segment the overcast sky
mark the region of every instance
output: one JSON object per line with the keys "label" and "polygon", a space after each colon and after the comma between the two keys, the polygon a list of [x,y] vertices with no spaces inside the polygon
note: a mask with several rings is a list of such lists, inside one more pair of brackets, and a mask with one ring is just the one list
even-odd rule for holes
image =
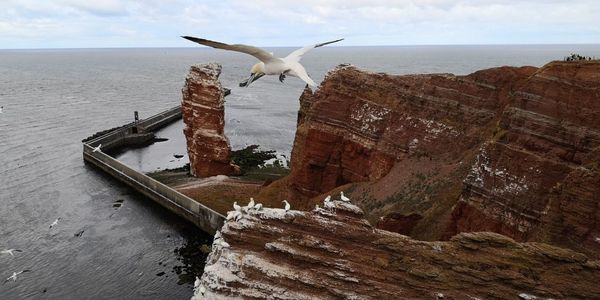
{"label": "overcast sky", "polygon": [[600,43],[600,0],[534,0],[530,1],[512,0],[490,0],[468,1],[444,0],[299,0],[295,1],[275,0],[210,0],[206,1],[176,0],[169,1],[147,0],[0,0],[0,49],[13,48],[78,48],[101,47],[181,47],[196,46],[178,37],[182,35],[191,35],[231,43],[245,43],[260,46],[297,46],[344,37],[343,45],[413,45],[436,44],[529,44]]}

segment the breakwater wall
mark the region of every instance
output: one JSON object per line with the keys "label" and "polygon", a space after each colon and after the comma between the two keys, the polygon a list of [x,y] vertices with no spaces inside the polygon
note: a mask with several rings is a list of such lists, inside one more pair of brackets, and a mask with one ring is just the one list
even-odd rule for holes
{"label": "breakwater wall", "polygon": [[[127,166],[104,152],[155,138],[153,131],[165,126],[181,118],[181,107],[178,106],[143,120],[120,127],[83,142],[83,157],[85,161],[95,166],[171,211],[191,222],[207,233],[214,234],[222,225],[224,221],[224,216],[196,201],[159,182],[143,173]],[[101,151],[93,152],[94,148],[101,144]]]}

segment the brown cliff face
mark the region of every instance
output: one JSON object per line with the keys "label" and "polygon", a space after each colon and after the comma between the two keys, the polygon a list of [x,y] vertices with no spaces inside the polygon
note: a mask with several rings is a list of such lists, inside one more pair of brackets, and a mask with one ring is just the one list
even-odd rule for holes
{"label": "brown cliff face", "polygon": [[278,185],[287,192],[279,194],[294,199],[296,207],[310,207],[329,193],[345,190],[366,213],[367,219],[373,223],[380,222],[380,227],[428,240],[447,238],[460,232],[489,230],[504,234],[520,241],[539,241],[576,249],[594,257],[600,257],[600,107],[600,61],[586,62],[553,62],[540,69],[532,67],[503,67],[484,70],[465,76],[446,74],[391,76],[365,72],[350,66],[340,66],[329,74],[315,93],[306,90],[301,97],[297,131],[291,160],[292,174]]}
{"label": "brown cliff face", "polygon": [[218,175],[240,175],[240,168],[230,161],[230,146],[228,138],[224,134],[224,112],[223,89],[218,79],[221,71],[221,66],[215,63],[192,66],[186,80],[182,91],[183,95],[182,105],[183,119],[185,124],[184,133],[186,137],[188,153],[190,161],[190,171],[192,175],[202,177]]}
{"label": "brown cliff face", "polygon": [[542,241],[582,251],[591,255],[600,256],[600,171],[598,167],[600,147],[600,62],[581,62],[577,63],[553,62],[540,69],[514,92],[499,121],[499,134],[481,147],[465,181],[465,188],[454,211],[449,234],[459,232],[479,230],[493,230],[522,241],[529,240]]}
{"label": "brown cliff face", "polygon": [[362,211],[354,205],[334,200],[323,208],[311,212],[277,209],[250,210],[238,221],[229,221],[222,227],[221,238],[215,238],[195,299],[222,299],[233,298],[258,299],[494,299],[587,298],[593,298],[600,294],[600,287],[595,283],[600,276],[600,261],[590,260],[583,254],[538,243],[518,243],[511,239],[495,233],[462,233],[445,242],[421,242],[399,234],[373,228],[362,216]]}

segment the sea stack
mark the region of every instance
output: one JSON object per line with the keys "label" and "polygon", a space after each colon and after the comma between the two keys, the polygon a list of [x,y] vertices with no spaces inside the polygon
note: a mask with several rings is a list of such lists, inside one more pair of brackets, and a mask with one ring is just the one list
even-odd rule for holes
{"label": "sea stack", "polygon": [[184,123],[184,133],[187,143],[187,149],[190,161],[190,171],[193,176],[204,177],[219,175],[240,175],[240,168],[232,163],[230,156],[231,150],[228,138],[224,134],[224,91],[218,79],[221,72],[221,65],[213,63],[191,66],[183,88],[182,110]]}

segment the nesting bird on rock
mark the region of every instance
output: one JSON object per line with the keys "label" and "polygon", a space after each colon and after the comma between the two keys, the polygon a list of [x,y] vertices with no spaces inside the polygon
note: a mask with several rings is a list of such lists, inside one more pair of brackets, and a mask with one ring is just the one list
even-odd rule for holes
{"label": "nesting bird on rock", "polygon": [[291,207],[287,200],[285,200],[281,201],[285,203],[284,210],[285,208],[285,212],[288,212],[289,211]]}
{"label": "nesting bird on rock", "polygon": [[349,202],[350,200],[349,198],[344,195],[343,191],[341,191],[340,194],[340,199],[345,202]]}

